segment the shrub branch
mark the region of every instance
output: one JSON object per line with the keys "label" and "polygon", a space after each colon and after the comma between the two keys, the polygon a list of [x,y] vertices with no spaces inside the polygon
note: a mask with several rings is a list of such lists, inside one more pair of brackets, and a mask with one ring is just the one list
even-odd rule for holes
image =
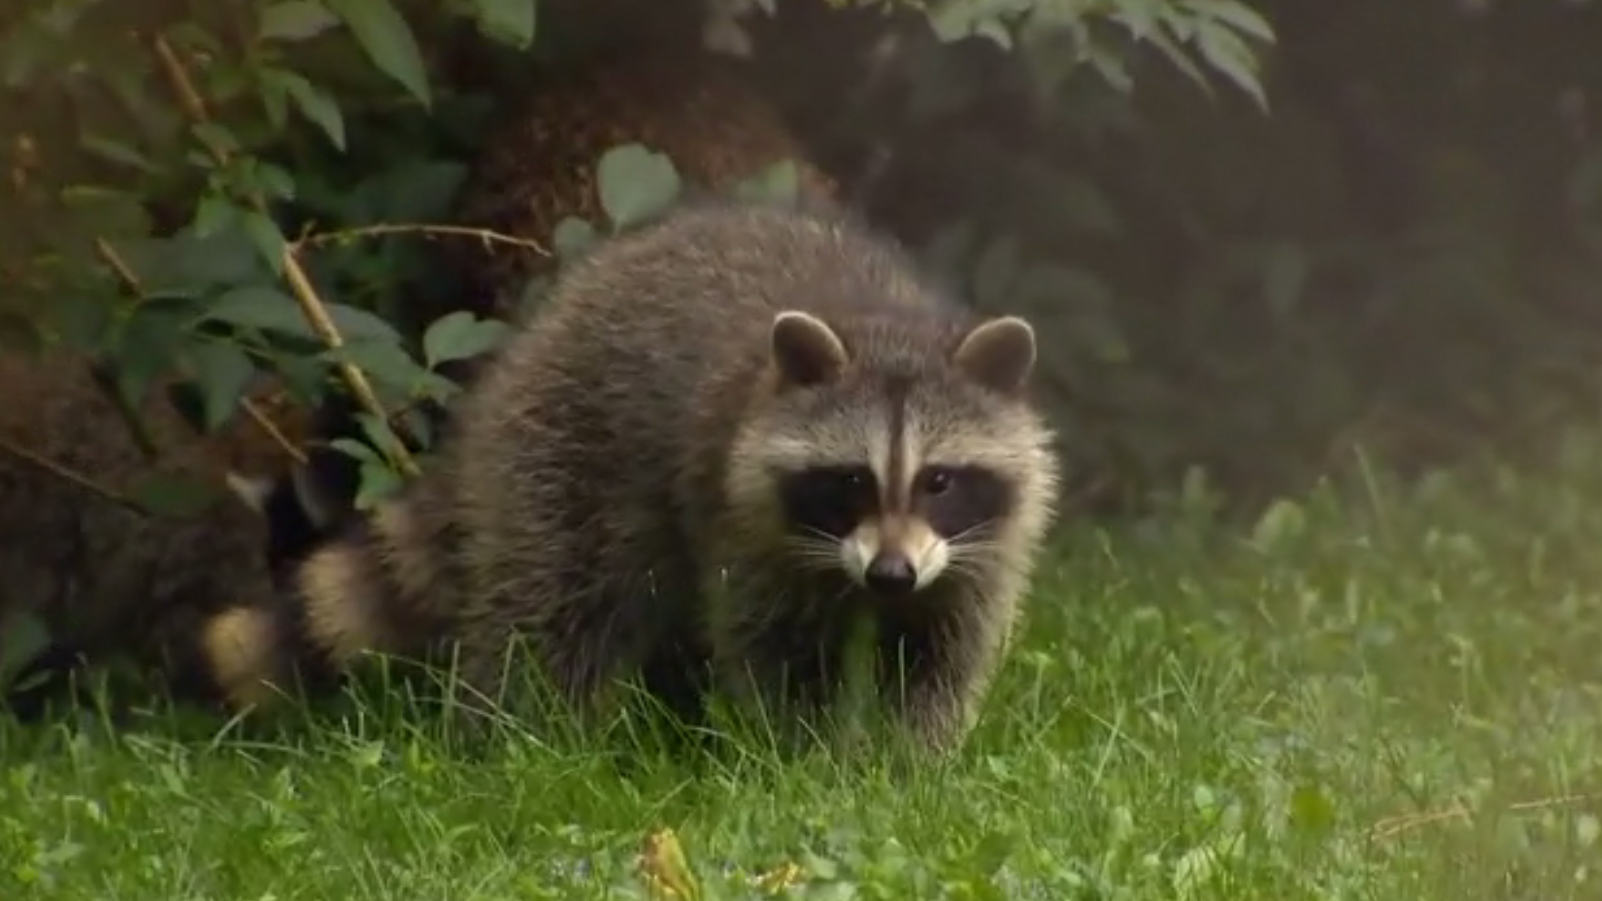
{"label": "shrub branch", "polygon": [[78,472],[43,456],[0,435],[0,450],[13,455],[46,471],[55,476],[78,485],[113,502],[138,512],[144,512],[139,506],[126,497]]}
{"label": "shrub branch", "polygon": [[[328,348],[335,349],[342,347],[344,342],[327,309],[298,260],[295,245],[286,241],[281,260],[286,280],[308,323]],[[157,34],[153,40],[154,49],[178,99],[188,116],[196,123],[208,123],[210,119],[203,99],[195,88],[187,69],[164,36]],[[344,381],[360,405],[380,421],[388,423],[390,419],[362,369],[347,361],[340,361],[336,364]],[[408,476],[418,476],[420,469],[404,442],[396,441],[390,450],[401,470]],[[227,152],[201,136],[201,141],[220,166],[229,161]],[[259,214],[268,215],[267,203],[259,192],[252,192],[247,200]]]}
{"label": "shrub branch", "polygon": [[379,223],[305,235],[290,244],[297,252],[302,249],[364,238],[400,234],[420,234],[426,236],[441,236],[473,238],[486,245],[504,244],[529,250],[550,257],[550,251],[539,242],[486,229],[456,225],[412,223]]}

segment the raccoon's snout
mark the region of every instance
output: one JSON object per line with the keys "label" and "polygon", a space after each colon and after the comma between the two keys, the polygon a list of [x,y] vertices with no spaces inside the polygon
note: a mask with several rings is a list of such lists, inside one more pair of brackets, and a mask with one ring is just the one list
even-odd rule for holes
{"label": "raccoon's snout", "polygon": [[887,520],[871,519],[860,524],[841,544],[842,565],[854,581],[880,597],[899,598],[923,589],[940,577],[948,561],[949,552],[944,541],[920,520],[895,518]]}
{"label": "raccoon's snout", "polygon": [[903,554],[898,552],[881,552],[874,557],[864,571],[864,580],[868,588],[880,595],[887,597],[898,597],[906,595],[916,588],[918,582],[916,569],[910,560]]}

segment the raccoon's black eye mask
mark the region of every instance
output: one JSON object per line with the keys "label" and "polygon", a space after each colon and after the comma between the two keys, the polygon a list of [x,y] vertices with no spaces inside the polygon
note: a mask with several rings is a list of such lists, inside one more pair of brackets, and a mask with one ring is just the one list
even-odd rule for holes
{"label": "raccoon's black eye mask", "polygon": [[[818,466],[780,476],[779,491],[787,520],[800,532],[822,533],[843,540],[866,518],[880,512],[877,479],[868,466]],[[1004,517],[1011,511],[1014,501],[1011,485],[995,471],[979,465],[946,466],[934,465],[922,468],[914,477],[907,511],[923,518],[938,535],[948,539],[964,535],[977,527]]]}
{"label": "raccoon's black eye mask", "polygon": [[877,479],[870,467],[842,465],[813,467],[785,474],[779,478],[779,491],[786,517],[797,530],[819,532],[837,538],[843,538],[878,507]]}
{"label": "raccoon's black eye mask", "polygon": [[1012,486],[1002,476],[990,469],[979,465],[947,466],[934,465],[923,468],[914,479],[913,510],[922,517],[937,534],[946,539],[961,536],[981,525],[1003,518],[1011,511],[1014,501]]}

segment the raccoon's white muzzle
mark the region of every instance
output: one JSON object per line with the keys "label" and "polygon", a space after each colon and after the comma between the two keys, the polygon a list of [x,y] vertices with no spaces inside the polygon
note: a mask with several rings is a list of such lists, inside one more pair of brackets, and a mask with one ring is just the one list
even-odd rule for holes
{"label": "raccoon's white muzzle", "polygon": [[902,594],[922,590],[938,578],[949,562],[950,554],[947,542],[923,521],[914,517],[866,520],[840,542],[841,565],[854,582],[882,594]]}

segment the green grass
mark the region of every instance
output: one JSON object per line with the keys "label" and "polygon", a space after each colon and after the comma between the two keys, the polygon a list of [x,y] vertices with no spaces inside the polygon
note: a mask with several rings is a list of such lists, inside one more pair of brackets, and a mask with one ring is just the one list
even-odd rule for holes
{"label": "green grass", "polygon": [[[1597,802],[1561,799],[1602,785],[1602,483],[1579,463],[1535,480],[1486,469],[1414,490],[1374,488],[1343,505],[1322,494],[1236,535],[1174,517],[1135,530],[1068,533],[1045,566],[1026,639],[994,693],[981,726],[958,759],[905,774],[874,760],[849,768],[814,759],[783,764],[759,754],[683,759],[525,736],[478,760],[447,754],[426,731],[379,719],[329,717],[280,748],[229,737],[181,740],[160,723],[124,731],[6,728],[0,792],[0,899],[507,899],[644,897],[634,858],[648,832],[674,827],[708,898],[754,897],[739,875],[794,861],[809,872],[799,897],[913,899],[1552,899],[1602,897]],[[1385,819],[1460,807],[1466,812],[1375,833]]]}

